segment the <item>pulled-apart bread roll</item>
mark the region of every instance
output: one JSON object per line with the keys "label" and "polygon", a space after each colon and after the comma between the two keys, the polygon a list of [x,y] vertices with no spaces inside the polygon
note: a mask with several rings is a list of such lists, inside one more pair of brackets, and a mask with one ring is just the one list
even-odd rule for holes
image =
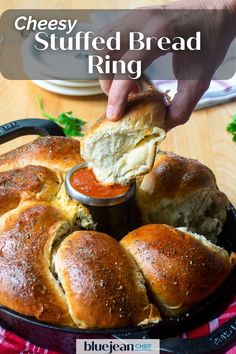
{"label": "pulled-apart bread roll", "polygon": [[150,224],[141,227],[131,232],[120,241],[122,245],[134,258],[142,272],[147,285],[157,305],[166,315],[177,315],[193,306],[208,296],[223,283],[235,265],[236,261],[236,254],[229,255],[225,250],[209,242],[205,237],[183,230],[179,230],[167,225],[154,225]]}
{"label": "pulled-apart bread roll", "polygon": [[215,235],[218,235],[221,231],[227,215],[227,207],[229,202],[225,194],[218,190],[214,174],[208,167],[196,160],[179,156],[171,152],[160,152],[157,156],[154,166],[151,172],[137,180],[137,189],[136,194],[139,207],[141,211],[143,223],[163,223],[177,227],[184,226],[193,231],[208,237],[212,242],[216,242]]}
{"label": "pulled-apart bread roll", "polygon": [[81,155],[88,163],[95,173],[97,180],[105,184],[111,184],[116,183],[125,184],[136,177],[149,172],[153,165],[156,153],[157,145],[164,139],[165,135],[164,129],[166,110],[165,97],[157,91],[148,91],[140,93],[129,95],[127,109],[122,119],[115,122],[110,121],[104,116],[98,120],[81,142]]}
{"label": "pulled-apart bread roll", "polygon": [[50,270],[53,245],[64,235],[71,229],[59,211],[47,203],[38,203],[25,207],[16,209],[16,213],[8,215],[0,229],[0,304],[20,313],[29,316],[33,316],[40,320],[61,325],[74,325],[70,316],[65,295],[62,289]]}
{"label": "pulled-apart bread roll", "polygon": [[67,298],[70,314],[77,326],[81,328],[108,328],[123,327],[159,321],[160,315],[157,309],[149,303],[143,278],[135,262],[118,243],[115,239],[103,233],[88,231],[78,231],[65,238],[54,255],[55,271],[64,290]]}
{"label": "pulled-apart bread roll", "polygon": [[24,167],[28,165],[39,165],[64,172],[68,170],[75,165],[79,163],[85,161],[81,158],[80,151],[80,144],[78,140],[61,137],[53,137],[49,136],[36,139],[36,140],[4,154],[0,156],[0,171],[5,171],[11,169],[17,168]]}

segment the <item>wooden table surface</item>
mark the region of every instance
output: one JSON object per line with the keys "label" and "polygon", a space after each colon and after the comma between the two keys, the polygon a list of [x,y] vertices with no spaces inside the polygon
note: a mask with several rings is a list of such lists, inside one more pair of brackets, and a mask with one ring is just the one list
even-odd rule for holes
{"label": "wooden table surface", "polygon": [[[193,113],[191,118],[187,124],[180,126],[169,132],[166,140],[162,143],[161,148],[166,150],[170,150],[181,155],[198,159],[210,167],[214,172],[216,176],[219,188],[226,193],[232,203],[236,206],[236,144],[232,142],[231,137],[226,131],[226,125],[231,120],[230,116],[236,113],[236,101],[231,103],[221,105],[213,108],[205,109]],[[105,111],[107,101],[105,95],[86,97],[73,97],[63,96],[48,92],[41,89],[29,81],[8,81],[0,76],[0,124],[13,120],[28,117],[40,117],[39,111],[36,100],[37,93],[42,97],[46,110],[55,115],[64,111],[72,111],[78,116],[88,121],[87,127]],[[49,8],[53,9],[68,8],[134,8],[139,6],[143,6],[156,4],[158,0],[153,1],[147,0],[142,1],[138,0],[113,0],[107,1],[101,0],[73,1],[39,0],[35,1],[29,0],[22,0],[19,6],[19,1],[9,0],[1,0],[0,5],[0,13],[7,9],[20,8]],[[33,137],[22,137],[3,145],[0,148],[1,154],[31,140]]]}

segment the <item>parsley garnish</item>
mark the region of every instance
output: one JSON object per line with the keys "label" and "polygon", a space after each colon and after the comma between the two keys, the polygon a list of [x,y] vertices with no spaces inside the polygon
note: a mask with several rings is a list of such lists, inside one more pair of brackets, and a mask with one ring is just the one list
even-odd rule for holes
{"label": "parsley garnish", "polygon": [[42,101],[39,95],[37,95],[37,99],[40,111],[43,117],[48,118],[48,119],[53,121],[60,126],[63,130],[65,135],[69,137],[77,136],[81,136],[85,135],[81,132],[81,127],[86,124],[86,122],[74,116],[72,111],[60,113],[57,118],[48,113],[44,111]]}
{"label": "parsley garnish", "polygon": [[227,130],[231,135],[232,133],[232,139],[235,143],[236,141],[236,115],[232,116],[232,122],[230,122],[227,126]]}

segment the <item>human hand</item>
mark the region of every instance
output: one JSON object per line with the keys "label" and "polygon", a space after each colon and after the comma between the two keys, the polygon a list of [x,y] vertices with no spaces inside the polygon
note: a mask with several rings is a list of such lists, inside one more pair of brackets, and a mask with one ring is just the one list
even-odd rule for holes
{"label": "human hand", "polygon": [[[204,36],[205,48],[208,47],[207,56],[196,55],[196,52],[191,53],[173,51],[172,64],[174,73],[178,81],[177,92],[167,109],[166,130],[169,130],[178,125],[185,123],[189,118],[195,106],[201,97],[208,88],[214,73],[223,60],[227,52],[229,46],[235,35],[235,15],[232,10],[236,8],[235,0],[203,0],[195,1],[192,5],[191,6],[187,0],[156,7],[145,8],[142,14],[142,21],[137,23],[137,14],[134,12],[130,13],[123,18],[119,19],[103,30],[103,35],[108,36],[117,31],[121,31],[121,38],[127,38],[126,34],[131,31],[138,31],[153,36],[164,36],[172,39],[176,34],[185,36],[189,33],[193,33],[195,29],[201,25],[206,35]],[[138,86],[137,81],[130,79],[120,80],[116,74],[113,79],[100,81],[103,92],[108,95],[107,118],[113,120],[117,120],[121,118],[125,110],[128,96],[130,92],[138,91]],[[155,48],[151,52],[139,51],[135,53],[135,60],[141,60],[145,70],[153,61],[163,55],[163,52]],[[170,16],[163,16],[159,11],[165,9],[186,9],[201,9],[204,16],[192,16],[186,19],[184,12],[181,16],[179,11],[172,12]],[[130,58],[134,59],[134,55],[124,43],[122,51],[108,54],[115,59],[121,59],[128,62]],[[229,11],[217,11],[217,16],[208,17],[207,9],[229,9]],[[193,80],[191,77],[191,71],[193,67],[198,76]]]}

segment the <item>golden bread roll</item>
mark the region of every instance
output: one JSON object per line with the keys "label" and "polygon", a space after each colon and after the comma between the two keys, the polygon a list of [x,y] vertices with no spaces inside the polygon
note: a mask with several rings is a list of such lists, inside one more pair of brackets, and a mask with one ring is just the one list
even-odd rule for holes
{"label": "golden bread roll", "polygon": [[148,91],[130,95],[128,101],[127,109],[121,120],[114,122],[109,120],[104,116],[98,120],[81,142],[81,155],[88,163],[95,173],[97,180],[106,184],[111,184],[116,183],[125,184],[134,179],[135,177],[149,172],[153,165],[158,144],[164,139],[165,135],[165,129],[164,131],[166,110],[165,97],[158,92],[152,91]]}
{"label": "golden bread roll", "polygon": [[[168,315],[178,314],[194,305],[206,297],[222,284],[233,267],[234,255],[230,258],[226,251],[208,242],[204,237],[196,235],[164,225],[147,225],[130,233],[119,243],[108,235],[92,231],[76,231],[79,227],[94,228],[94,223],[88,210],[80,203],[70,198],[65,189],[65,172],[77,163],[84,161],[80,155],[80,144],[76,140],[58,137],[48,137],[38,139],[9,153],[0,156],[0,304],[27,316],[58,325],[85,328],[115,328],[152,323],[160,321],[159,307]],[[184,215],[180,225],[186,225],[191,222],[194,227],[208,231],[216,230],[217,223],[225,218],[225,207],[228,201],[224,194],[218,191],[213,173],[205,166],[195,160],[185,159],[172,154],[160,154],[158,158],[159,164],[151,173],[139,179],[137,196],[143,215],[149,222],[164,210],[162,218],[173,214],[173,220],[178,220],[176,207]],[[113,160],[112,166],[122,166],[122,155],[126,156],[125,169],[115,175],[119,182],[126,182],[141,171],[139,167],[129,170],[130,162],[136,161],[136,151],[143,160],[146,153],[147,167],[151,166],[157,142],[164,138],[164,126],[165,105],[158,93],[145,93],[131,97],[128,110],[124,123],[100,122],[97,129],[101,129],[101,137],[94,146],[96,151],[101,151],[102,140],[113,153],[120,145],[121,154],[117,161]],[[106,137],[103,133],[110,124],[114,124],[112,136]],[[149,301],[147,290],[151,293],[157,307]],[[154,123],[156,116],[159,123],[157,129]],[[192,216],[187,212],[187,208],[191,209]],[[106,156],[103,168],[108,163]],[[126,142],[123,151],[122,140]],[[198,197],[200,201],[200,206],[196,201]],[[144,119],[137,119],[141,114]],[[150,161],[147,157],[150,152]]]}
{"label": "golden bread roll", "polygon": [[84,160],[80,157],[80,144],[77,140],[61,137],[44,137],[36,140],[26,145],[20,147],[1,156],[0,157],[0,188],[0,216],[14,209],[23,204],[38,201],[47,201],[59,209],[68,222],[72,225],[80,226],[84,228],[94,229],[95,225],[87,208],[77,201],[70,198],[67,193],[65,187],[65,171]]}
{"label": "golden bread roll", "polygon": [[64,172],[68,170],[75,165],[79,163],[85,161],[81,158],[80,151],[80,144],[77,140],[64,137],[54,137],[49,136],[45,137],[39,138],[29,143],[9,152],[4,154],[0,156],[0,171],[5,171],[11,169],[17,168],[24,167],[28,165],[39,165]]}
{"label": "golden bread roll", "polygon": [[143,278],[134,261],[119,244],[116,240],[106,234],[90,231],[78,231],[65,238],[59,246],[54,258],[55,262],[55,270],[65,292],[67,298],[70,314],[77,326],[81,328],[110,328],[131,326],[151,322],[158,322],[160,318],[159,313],[155,307],[149,303]]}
{"label": "golden bread roll", "polygon": [[236,261],[236,254],[229,255],[225,250],[209,242],[205,237],[185,231],[176,229],[170,226],[160,224],[158,225],[150,224],[141,227],[131,232],[120,241],[121,244],[134,258],[142,272],[148,288],[157,305],[166,315],[177,315],[193,306],[208,296],[223,283],[235,265]]}
{"label": "golden bread roll", "polygon": [[46,203],[37,203],[29,206],[17,209],[15,213],[10,214],[4,221],[0,228],[0,304],[20,313],[29,316],[33,316],[40,320],[61,325],[74,325],[70,317],[66,300],[65,295],[57,280],[53,275],[51,269],[51,260],[54,244],[71,229],[58,210]]}
{"label": "golden bread roll", "polygon": [[42,166],[34,166],[30,165],[25,167],[11,170],[3,172],[0,172],[0,216],[10,210],[15,208],[23,201],[29,200],[33,200],[50,201],[58,193],[62,183],[62,179],[59,174],[57,174],[51,170]]}
{"label": "golden bread roll", "polygon": [[160,152],[157,156],[152,171],[148,174],[138,179],[136,192],[137,200],[142,216],[143,223],[163,223],[177,227],[184,226],[191,230],[207,237],[214,242],[216,241],[215,235],[218,235],[221,231],[227,215],[227,207],[229,202],[225,194],[218,190],[214,174],[208,167],[196,160],[179,156],[171,152]]}

